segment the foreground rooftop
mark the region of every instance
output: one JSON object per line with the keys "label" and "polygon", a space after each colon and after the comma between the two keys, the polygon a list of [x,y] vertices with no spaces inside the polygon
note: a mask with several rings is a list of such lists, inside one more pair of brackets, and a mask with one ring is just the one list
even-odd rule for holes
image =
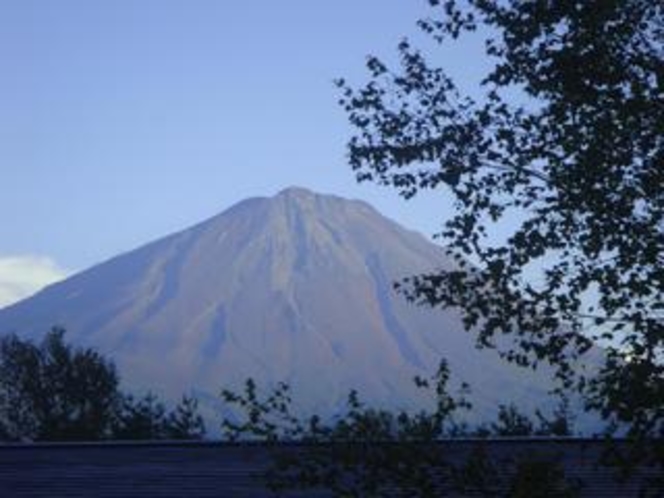
{"label": "foreground rooftop", "polygon": [[[0,497],[114,497],[137,496],[162,497],[263,497],[274,496],[267,488],[261,474],[269,467],[272,452],[305,452],[315,450],[311,445],[291,444],[273,446],[250,443],[178,442],[96,442],[88,443],[0,444]],[[625,481],[616,481],[613,469],[597,465],[598,457],[606,446],[606,442],[589,439],[507,439],[503,440],[455,440],[431,446],[431,451],[444,451],[449,460],[461,462],[470,450],[481,445],[493,458],[550,456],[560,462],[567,475],[582,482],[581,497],[625,497],[638,496],[638,483],[635,478]],[[287,496],[330,496],[323,492],[315,493],[291,493]]]}

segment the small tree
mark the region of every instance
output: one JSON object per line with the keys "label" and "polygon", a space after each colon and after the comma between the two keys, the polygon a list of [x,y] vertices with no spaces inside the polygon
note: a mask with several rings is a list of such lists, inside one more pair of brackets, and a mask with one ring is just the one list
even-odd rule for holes
{"label": "small tree", "polygon": [[0,425],[4,438],[11,440],[90,440],[110,437],[111,424],[119,399],[117,374],[113,364],[91,349],[74,348],[64,343],[64,329],[54,327],[38,346],[12,335],[0,337]]}
{"label": "small tree", "polygon": [[196,398],[188,396],[183,396],[179,404],[170,412],[166,418],[166,438],[171,439],[202,439],[206,433],[204,421],[198,410],[198,402]]}
{"label": "small tree", "polygon": [[500,406],[497,421],[491,424],[490,428],[487,432],[487,436],[494,435],[501,437],[521,437],[530,436],[535,433],[535,428],[533,423],[530,418],[520,412],[515,405],[509,405],[507,406]]}
{"label": "small tree", "polygon": [[138,399],[132,395],[124,395],[117,411],[113,427],[113,434],[114,438],[122,440],[151,440],[164,439],[166,431],[166,409],[164,405],[154,393],[148,393]]}
{"label": "small tree", "polygon": [[203,438],[205,434],[205,426],[202,418],[198,411],[198,404],[195,398],[184,396],[180,402],[174,408],[169,411],[165,404],[154,393],[150,392],[139,398],[132,395],[123,395],[112,425],[112,439],[129,440],[169,440],[173,439],[190,440]]}
{"label": "small tree", "polygon": [[[499,422],[484,426],[480,434],[459,421],[459,414],[472,408],[465,398],[469,386],[462,385],[457,396],[449,394],[449,370],[443,361],[437,373],[432,379],[416,378],[417,385],[432,391],[435,401],[434,410],[411,413],[374,409],[365,405],[355,391],[350,393],[345,412],[332,422],[324,422],[317,415],[305,420],[293,415],[288,385],[281,384],[273,391],[263,396],[252,379],[247,381],[244,391],[240,393],[224,390],[222,396],[225,402],[239,412],[239,417],[222,421],[223,434],[230,440],[255,440],[272,443],[283,442],[298,442],[298,446],[272,445],[273,463],[266,476],[269,487],[276,492],[299,490],[311,492],[326,490],[336,496],[435,497],[467,493],[473,496],[578,496],[579,483],[567,478],[556,454],[544,453],[523,458],[517,454],[495,458],[489,455],[482,439],[477,439],[460,452],[449,443],[454,438],[480,435],[485,436],[513,435],[515,426],[528,428],[524,433],[532,434],[535,425],[513,408],[502,408]],[[541,423],[542,435],[547,425]]]}
{"label": "small tree", "polygon": [[0,337],[0,440],[21,441],[72,441],[110,439],[199,439],[205,435],[205,428],[195,398],[185,397],[170,412],[155,395],[150,393],[140,398],[121,392],[115,366],[92,349],[76,348],[64,342],[65,329],[53,328],[39,345],[12,335]]}

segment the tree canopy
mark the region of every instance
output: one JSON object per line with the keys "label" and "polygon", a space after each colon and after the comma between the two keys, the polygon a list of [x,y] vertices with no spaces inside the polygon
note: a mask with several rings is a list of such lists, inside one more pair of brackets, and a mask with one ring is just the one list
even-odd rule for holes
{"label": "tree canopy", "polygon": [[[371,181],[394,187],[407,199],[425,189],[445,189],[453,194],[456,208],[439,235],[459,264],[458,269],[414,276],[398,285],[411,300],[428,305],[460,308],[467,327],[478,331],[478,345],[497,348],[508,360],[531,366],[544,361],[557,365],[561,381],[584,392],[589,408],[598,409],[609,421],[626,423],[633,434],[664,435],[664,4],[647,0],[594,0],[578,2],[471,0],[429,0],[431,15],[418,23],[438,44],[448,44],[472,32],[485,37],[485,53],[493,64],[481,83],[482,97],[465,95],[430,51],[418,50],[406,38],[398,45],[399,65],[392,68],[376,57],[368,57],[369,83],[357,88],[340,79],[341,101],[356,132],[349,142],[350,163],[360,181]],[[595,344],[604,347],[604,364],[596,375],[578,374],[574,361]],[[497,227],[507,234],[504,242],[491,235]],[[516,338],[511,344],[497,339],[506,333]]]}
{"label": "tree canopy", "polygon": [[[224,403],[240,411],[235,417],[223,419],[222,427],[225,437],[231,440],[255,440],[272,443],[272,464],[265,476],[267,485],[277,493],[294,490],[315,493],[325,490],[338,497],[359,496],[391,497],[490,496],[504,497],[527,496],[578,496],[580,483],[567,473],[556,451],[528,452],[521,454],[489,455],[484,438],[495,437],[571,435],[571,422],[564,403],[550,417],[537,413],[538,422],[534,423],[514,406],[500,406],[496,421],[473,428],[463,421],[464,412],[473,408],[466,398],[470,387],[462,383],[456,390],[450,387],[450,372],[444,359],[432,378],[415,378],[416,386],[430,391],[435,402],[432,409],[415,412],[375,409],[364,404],[357,392],[350,392],[345,411],[334,420],[324,420],[315,415],[307,419],[293,413],[289,388],[284,383],[265,393],[249,378],[242,392],[222,391]],[[453,439],[463,439],[467,449],[460,453],[454,451]],[[289,445],[273,444],[299,442],[297,451],[289,451]]]}
{"label": "tree canopy", "polygon": [[198,439],[204,435],[205,430],[202,418],[198,413],[196,399],[186,397],[170,411],[152,394],[137,398],[120,390],[118,373],[113,363],[91,348],[77,348],[65,342],[65,329],[56,327],[47,333],[39,345],[11,334],[0,338],[0,440],[19,441],[75,441],[109,439]]}
{"label": "tree canopy", "polygon": [[118,377],[114,366],[93,350],[70,348],[63,340],[64,330],[56,328],[47,334],[39,346],[13,335],[3,337],[0,341],[0,430],[4,439],[15,440],[90,440],[103,438],[108,435],[119,398]]}

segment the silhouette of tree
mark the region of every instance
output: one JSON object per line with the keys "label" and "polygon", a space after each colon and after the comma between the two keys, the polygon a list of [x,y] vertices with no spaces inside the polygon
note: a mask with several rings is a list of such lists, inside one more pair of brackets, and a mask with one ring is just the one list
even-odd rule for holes
{"label": "silhouette of tree", "polygon": [[494,435],[506,437],[523,437],[533,435],[535,431],[534,425],[530,418],[520,412],[515,405],[500,406],[497,421],[491,424],[491,429],[487,431],[487,435]]}
{"label": "silhouette of tree", "polygon": [[[487,452],[484,438],[493,436],[535,435],[535,425],[513,407],[502,407],[498,421],[484,426],[478,431],[461,422],[459,415],[472,408],[465,397],[470,388],[462,384],[456,395],[450,394],[448,366],[443,360],[436,375],[430,379],[416,378],[417,385],[432,391],[435,400],[434,409],[415,413],[380,410],[366,406],[355,391],[350,393],[345,412],[332,422],[324,422],[317,415],[304,420],[292,413],[289,387],[283,383],[264,396],[250,378],[241,393],[224,390],[222,396],[225,403],[240,412],[233,418],[223,419],[222,426],[225,437],[231,440],[255,440],[272,443],[297,442],[297,446],[271,445],[273,464],[265,476],[268,486],[277,493],[296,490],[311,492],[325,490],[334,496],[419,497],[459,496],[578,496],[580,483],[566,475],[557,453],[543,450],[537,454],[492,456]],[[548,435],[547,428],[556,427],[561,423],[542,418],[537,434]],[[455,448],[452,439],[474,437],[461,452]],[[566,412],[558,411],[556,417]]]}
{"label": "silhouette of tree", "polygon": [[12,335],[0,338],[0,423],[3,439],[16,440],[91,440],[109,437],[111,428],[110,424],[118,402],[118,378],[114,366],[91,349],[73,348],[64,342],[64,329],[54,327],[38,346]]}
{"label": "silhouette of tree", "polygon": [[563,395],[551,415],[545,415],[539,410],[535,412],[535,422],[528,416],[519,410],[515,404],[505,405],[500,405],[496,421],[487,426],[480,426],[476,431],[477,435],[483,437],[518,437],[541,436],[564,437],[574,436],[573,426],[574,422],[574,417],[569,407],[568,399]]}
{"label": "silhouette of tree", "polygon": [[65,329],[55,327],[50,331],[39,345],[12,335],[0,337],[0,440],[19,441],[72,441],[110,439],[200,439],[206,433],[203,421],[197,410],[197,401],[187,396],[170,412],[155,395],[150,393],[138,399],[121,391],[115,365],[90,348],[75,348],[64,341]]}
{"label": "silhouette of tree", "polygon": [[193,398],[184,396],[179,404],[169,412],[164,405],[154,393],[149,393],[139,398],[129,395],[123,396],[113,426],[113,438],[129,440],[200,439],[205,435],[205,429],[202,417],[197,412],[197,401]]}
{"label": "silhouette of tree", "polygon": [[169,439],[202,439],[206,433],[205,425],[203,419],[198,410],[198,402],[196,398],[188,396],[183,396],[179,404],[173,408],[166,418],[166,427],[165,436]]}
{"label": "silhouette of tree", "polygon": [[123,396],[116,416],[116,420],[113,427],[113,434],[117,439],[132,440],[151,440],[164,439],[166,416],[166,409],[163,403],[157,397],[154,393],[148,393],[143,396],[138,398],[132,395],[127,395]]}
{"label": "silhouette of tree", "polygon": [[[609,422],[627,426],[630,435],[664,437],[664,88],[664,3],[644,0],[566,2],[474,0],[430,0],[432,16],[419,22],[419,27],[441,45],[473,32],[486,37],[485,52],[493,64],[481,83],[482,98],[465,96],[442,66],[430,65],[429,56],[404,39],[398,46],[400,66],[393,69],[376,57],[368,58],[370,81],[357,89],[340,79],[341,101],[356,132],[349,144],[350,163],[360,181],[371,181],[394,187],[407,199],[426,189],[444,188],[454,195],[456,209],[440,234],[459,267],[406,279],[397,286],[411,299],[423,305],[460,308],[467,328],[477,331],[478,346],[495,348],[508,360],[524,365],[552,362],[563,385],[582,391],[590,409],[597,409]],[[598,342],[604,349],[604,363],[597,374],[580,373],[572,366]],[[494,340],[506,333],[516,337],[513,342]]]}

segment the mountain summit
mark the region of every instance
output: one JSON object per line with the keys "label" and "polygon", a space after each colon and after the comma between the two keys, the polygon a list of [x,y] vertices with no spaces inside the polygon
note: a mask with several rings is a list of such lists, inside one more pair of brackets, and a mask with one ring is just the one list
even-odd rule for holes
{"label": "mountain summit", "polygon": [[295,397],[303,409],[332,412],[352,389],[358,389],[363,398],[386,407],[419,407],[425,398],[413,387],[413,376],[433,374],[442,356],[448,359],[453,373],[473,386],[477,408],[494,410],[499,402],[539,399],[549,386],[534,374],[503,363],[493,352],[475,350],[472,336],[464,332],[457,313],[416,307],[394,292],[391,284],[403,277],[453,264],[436,245],[379,214],[365,202],[318,194],[301,188],[287,188],[272,198],[251,198],[202,223],[122,255],[51,286],[28,299],[0,311],[0,333],[14,332],[37,338],[55,324],[66,326],[71,341],[95,347],[115,360],[128,387],[155,388],[170,397],[193,389],[215,397],[223,386],[236,387],[249,376],[261,383],[287,382],[293,386]]}

